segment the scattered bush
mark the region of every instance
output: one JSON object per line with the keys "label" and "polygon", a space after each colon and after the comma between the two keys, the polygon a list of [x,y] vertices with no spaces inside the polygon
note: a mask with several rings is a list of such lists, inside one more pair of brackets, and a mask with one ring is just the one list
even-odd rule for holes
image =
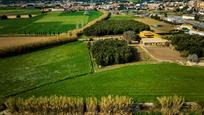
{"label": "scattered bush", "polygon": [[141,31],[146,30],[150,30],[150,27],[147,25],[143,23],[132,20],[106,20],[98,22],[97,23],[89,27],[84,30],[84,34],[88,36],[95,36],[112,35],[122,34],[126,31],[129,31],[130,30],[135,32],[138,33]]}
{"label": "scattered bush", "polygon": [[93,43],[92,47],[91,45],[91,50],[92,54],[95,59],[97,63],[98,64],[104,66],[115,64],[126,63],[132,61],[134,55],[129,46],[128,47],[128,43],[124,40],[111,39],[108,39],[104,40],[99,40]]}
{"label": "scattered bush", "polygon": [[16,18],[21,18],[21,15],[17,15]]}
{"label": "scattered bush", "polygon": [[204,56],[204,37],[202,36],[196,35],[180,34],[175,34],[170,38],[171,40],[173,45],[175,45],[176,50],[183,52],[185,52],[185,56],[187,56],[191,54],[197,54],[198,57],[200,57]]}
{"label": "scattered bush", "polygon": [[141,38],[133,31],[127,31],[123,33],[124,40],[125,39],[128,41],[136,41],[140,42]]}
{"label": "scattered bush", "polygon": [[161,113],[164,115],[178,115],[180,112],[180,110],[184,103],[184,98],[176,96],[168,96],[170,97],[162,96],[164,97],[159,97],[157,98],[161,105]]}

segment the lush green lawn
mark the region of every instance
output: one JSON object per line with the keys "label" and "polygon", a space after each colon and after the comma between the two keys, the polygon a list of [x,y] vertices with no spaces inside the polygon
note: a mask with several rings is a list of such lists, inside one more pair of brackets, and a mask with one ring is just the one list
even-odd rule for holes
{"label": "lush green lawn", "polygon": [[43,32],[47,34],[54,33],[56,34],[66,32],[73,29],[82,27],[90,21],[100,16],[101,14],[100,12],[96,11],[90,11],[88,15],[83,15],[84,11],[80,11],[78,12],[71,13],[69,12],[50,12],[46,14],[40,15],[37,16],[30,19],[16,19],[0,20],[0,34],[10,34],[8,35],[15,34],[25,34],[26,31],[27,35],[28,35],[29,31],[32,34],[34,34],[38,32]]}
{"label": "lush green lawn", "polygon": [[198,101],[204,100],[204,68],[194,67],[181,66],[176,64],[163,63],[161,64],[134,65],[120,68],[87,75],[82,77],[67,80],[63,81],[36,89],[20,95],[18,96],[24,97],[33,96],[31,95],[40,96],[58,95],[75,96],[80,96],[85,97],[90,96],[94,96],[98,97],[106,95],[125,95],[133,97],[140,101],[155,101],[157,96],[179,95],[184,96],[188,100],[200,100]]}
{"label": "lush green lawn", "polygon": [[135,16],[133,15],[112,15],[110,18],[110,20],[133,20],[138,17]]}
{"label": "lush green lawn", "polygon": [[88,50],[85,44],[86,43],[78,42],[72,42],[74,43],[70,43],[60,46],[51,48],[38,51],[26,54],[8,58],[4,58],[0,59],[0,85],[1,83],[0,92],[0,97],[3,97],[7,95],[14,94],[17,92],[23,91],[46,83],[53,82],[57,81],[62,79],[75,77],[84,74],[90,73],[92,69],[89,56]]}

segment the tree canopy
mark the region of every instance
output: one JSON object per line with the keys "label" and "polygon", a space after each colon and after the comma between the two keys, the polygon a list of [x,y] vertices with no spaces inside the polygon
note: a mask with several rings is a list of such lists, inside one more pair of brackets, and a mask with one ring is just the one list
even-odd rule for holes
{"label": "tree canopy", "polygon": [[91,51],[93,56],[95,59],[97,64],[104,66],[115,64],[124,63],[130,62],[134,57],[134,55],[131,49],[128,45],[128,43],[124,40],[111,39],[107,39],[105,40],[101,40],[95,41],[91,47]]}

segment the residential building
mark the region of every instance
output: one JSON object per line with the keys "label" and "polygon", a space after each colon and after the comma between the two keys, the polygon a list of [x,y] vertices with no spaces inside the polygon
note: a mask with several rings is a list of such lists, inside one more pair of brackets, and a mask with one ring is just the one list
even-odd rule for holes
{"label": "residential building", "polygon": [[168,40],[164,39],[162,39],[162,37],[160,35],[150,31],[143,31],[139,33],[139,36],[142,38],[140,42],[142,44],[145,46],[161,46],[162,47],[169,46],[170,42]]}

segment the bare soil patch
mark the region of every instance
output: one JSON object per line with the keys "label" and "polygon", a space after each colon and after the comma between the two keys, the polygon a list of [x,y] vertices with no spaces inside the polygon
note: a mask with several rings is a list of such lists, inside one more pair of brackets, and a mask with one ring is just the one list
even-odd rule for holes
{"label": "bare soil patch", "polygon": [[158,59],[163,60],[178,61],[183,61],[184,59],[185,58],[181,57],[179,52],[172,49],[168,47],[144,47],[150,54]]}

